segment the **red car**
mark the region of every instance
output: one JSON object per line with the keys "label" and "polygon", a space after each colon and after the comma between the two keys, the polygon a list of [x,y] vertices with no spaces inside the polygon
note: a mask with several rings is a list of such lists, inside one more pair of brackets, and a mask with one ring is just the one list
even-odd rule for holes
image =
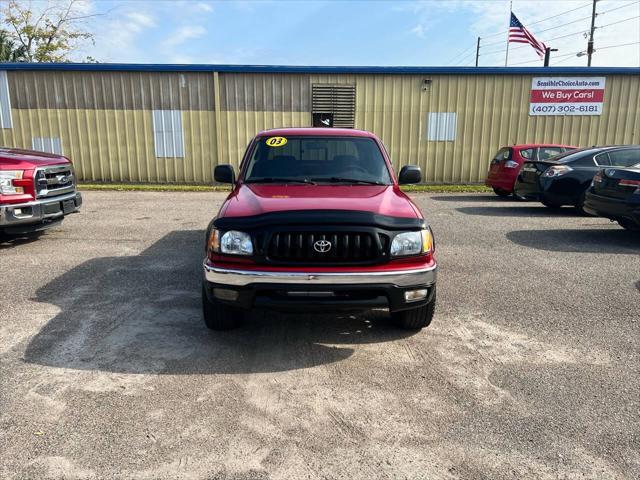
{"label": "red car", "polygon": [[76,191],[76,180],[72,163],[64,156],[35,151],[7,148],[0,148],[0,233],[21,235],[25,234],[36,233],[59,224],[65,215],[78,211],[82,203],[81,194]]}
{"label": "red car", "polygon": [[551,144],[523,144],[510,147],[504,147],[500,149],[492,160],[485,184],[493,189],[498,196],[505,197],[511,195],[522,164],[526,161],[546,160],[565,151],[578,148],[574,146]]}
{"label": "red car", "polygon": [[237,326],[245,312],[254,308],[314,312],[323,309],[364,310],[372,308],[387,308],[398,325],[412,330],[426,327],[432,321],[436,299],[436,265],[432,232],[419,209],[399,188],[399,184],[420,183],[420,167],[404,166],[397,178],[381,141],[372,133],[349,129],[319,128],[292,128],[260,132],[252,141],[243,157],[238,177],[230,165],[216,166],[214,174],[216,181],[233,185],[232,191],[208,227],[203,266],[203,314],[207,328],[224,329]]}

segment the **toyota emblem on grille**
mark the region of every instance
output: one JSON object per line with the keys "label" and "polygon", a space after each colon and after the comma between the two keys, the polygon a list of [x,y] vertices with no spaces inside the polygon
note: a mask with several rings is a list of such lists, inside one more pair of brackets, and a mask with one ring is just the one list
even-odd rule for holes
{"label": "toyota emblem on grille", "polygon": [[315,251],[319,252],[320,253],[325,253],[327,252],[331,249],[332,243],[326,240],[319,240],[315,242],[313,246]]}

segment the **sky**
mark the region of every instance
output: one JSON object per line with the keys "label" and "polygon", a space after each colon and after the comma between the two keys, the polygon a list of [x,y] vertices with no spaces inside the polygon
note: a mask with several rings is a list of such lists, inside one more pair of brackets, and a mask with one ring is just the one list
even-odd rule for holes
{"label": "sky", "polygon": [[[105,14],[90,19],[89,27],[95,34],[95,44],[86,47],[76,54],[78,60],[87,54],[101,62],[308,65],[407,65],[474,66],[477,37],[481,37],[479,64],[483,66],[504,66],[509,16],[509,2],[504,0],[355,1],[337,0],[311,1],[232,0],[222,1],[198,0],[82,0],[84,11]],[[513,0],[513,12],[538,39],[559,50],[552,53],[551,65],[573,66],[586,65],[586,56],[575,56],[585,50],[591,18],[591,0]],[[598,0],[593,66],[640,66],[640,0]],[[509,66],[541,66],[541,61],[529,45],[510,44]]]}

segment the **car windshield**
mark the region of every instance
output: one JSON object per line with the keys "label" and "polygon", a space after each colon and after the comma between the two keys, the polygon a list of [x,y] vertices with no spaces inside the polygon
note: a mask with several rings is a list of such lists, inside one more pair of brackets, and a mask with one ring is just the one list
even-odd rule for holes
{"label": "car windshield", "polygon": [[378,144],[372,138],[354,137],[324,137],[316,136],[310,137],[296,136],[284,137],[260,137],[255,144],[246,168],[244,179],[245,183],[297,183],[372,184],[388,185],[392,182],[389,170]]}

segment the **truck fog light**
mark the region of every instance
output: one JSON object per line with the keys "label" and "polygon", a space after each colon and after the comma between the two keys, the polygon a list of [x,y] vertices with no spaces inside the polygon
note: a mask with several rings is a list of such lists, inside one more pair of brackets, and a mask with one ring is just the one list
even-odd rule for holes
{"label": "truck fog light", "polygon": [[236,301],[238,298],[238,292],[234,290],[219,288],[214,288],[213,291],[214,297],[222,300],[231,301]]}
{"label": "truck fog light", "polygon": [[408,302],[413,302],[417,301],[422,300],[426,297],[428,293],[428,289],[419,289],[415,290],[405,291],[404,295],[405,297],[405,301]]}

